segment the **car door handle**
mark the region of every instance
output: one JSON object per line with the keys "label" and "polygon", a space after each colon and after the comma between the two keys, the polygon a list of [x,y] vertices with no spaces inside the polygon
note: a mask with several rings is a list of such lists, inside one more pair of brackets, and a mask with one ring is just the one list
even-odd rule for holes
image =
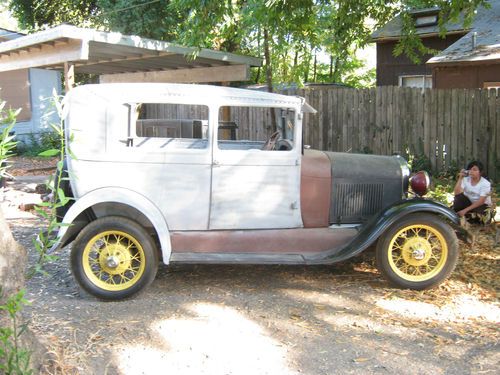
{"label": "car door handle", "polygon": [[215,166],[219,166],[220,164],[220,162],[216,160],[213,160],[213,165]]}

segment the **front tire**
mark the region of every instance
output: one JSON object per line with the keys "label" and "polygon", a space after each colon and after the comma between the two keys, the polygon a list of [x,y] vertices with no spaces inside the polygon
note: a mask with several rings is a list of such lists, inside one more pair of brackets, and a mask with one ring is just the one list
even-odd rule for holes
{"label": "front tire", "polygon": [[433,214],[420,213],[410,215],[390,227],[379,239],[376,250],[377,265],[382,274],[393,284],[398,287],[419,290],[431,288],[439,284],[449,276],[455,267],[458,257],[458,240],[452,228],[443,220]]}
{"label": "front tire", "polygon": [[86,226],[79,234],[73,244],[71,254],[71,265],[75,279],[84,290],[96,297],[107,300],[116,300],[130,297],[148,285],[154,280],[158,265],[158,251],[152,238],[143,227],[131,220],[123,217],[112,216],[97,219]]}

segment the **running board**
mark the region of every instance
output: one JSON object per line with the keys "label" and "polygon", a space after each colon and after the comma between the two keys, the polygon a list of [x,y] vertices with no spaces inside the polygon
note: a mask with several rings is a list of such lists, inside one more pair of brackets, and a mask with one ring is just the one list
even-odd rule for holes
{"label": "running board", "polygon": [[170,262],[175,263],[202,264],[291,264],[307,264],[307,260],[300,254],[274,254],[252,253],[197,253],[184,252],[180,253],[171,253]]}

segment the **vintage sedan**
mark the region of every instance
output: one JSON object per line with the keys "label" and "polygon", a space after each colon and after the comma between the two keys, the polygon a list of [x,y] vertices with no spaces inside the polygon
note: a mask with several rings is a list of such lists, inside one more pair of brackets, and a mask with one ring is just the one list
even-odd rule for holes
{"label": "vintage sedan", "polygon": [[462,234],[457,215],[441,204],[421,198],[429,184],[427,174],[419,173],[412,179],[406,161],[398,156],[382,156],[316,151],[304,147],[302,123],[305,116],[313,116],[315,111],[302,98],[233,88],[201,85],[155,84],[102,84],[76,87],[65,98],[65,127],[68,149],[64,172],[69,178],[60,180],[65,193],[75,199],[60,212],[64,224],[59,231],[56,249],[72,243],[71,265],[74,276],[83,289],[101,299],[119,299],[133,295],[153,281],[159,263],[304,264],[311,265],[335,263],[352,257],[375,245],[378,268],[392,284],[403,288],[424,289],[440,284],[452,271],[458,258],[458,234]]}

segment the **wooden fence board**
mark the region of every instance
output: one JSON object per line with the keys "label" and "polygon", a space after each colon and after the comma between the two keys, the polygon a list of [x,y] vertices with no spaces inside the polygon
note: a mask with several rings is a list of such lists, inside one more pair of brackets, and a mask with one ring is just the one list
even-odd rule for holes
{"label": "wooden fence board", "polygon": [[[496,137],[495,149],[496,151],[494,156],[493,154],[495,169],[494,171],[488,171],[490,177],[494,179],[499,182],[500,178],[500,123],[500,94],[497,90],[496,105]],[[496,175],[496,179],[495,178]]]}
{"label": "wooden fence board", "polygon": [[334,121],[335,111],[333,111],[334,97],[335,90],[327,90],[327,104],[326,108],[327,114],[327,119],[326,130],[327,128],[326,136],[327,142],[326,146],[326,150],[332,150],[334,142],[334,128],[335,130]]}
{"label": "wooden fence board", "polygon": [[430,89],[425,89],[423,97],[423,119],[424,123],[423,130],[423,152],[426,156],[430,154],[430,133],[431,113],[429,104],[430,96]]}
{"label": "wooden fence board", "polygon": [[496,96],[497,90],[490,90],[488,93],[488,117],[487,121],[488,125],[488,156],[487,160],[488,164],[487,166],[487,170],[491,171],[496,169],[495,157],[496,149],[496,134],[498,130],[494,125],[496,122],[496,112],[495,108]]}
{"label": "wooden fence board", "polygon": [[450,129],[449,137],[450,141],[449,160],[450,163],[456,163],[458,160],[458,133],[459,129],[458,116],[458,90],[452,90],[451,95],[451,106]]}
{"label": "wooden fence board", "polygon": [[412,90],[414,92],[415,98],[417,102],[417,128],[418,130],[417,135],[417,139],[418,145],[416,150],[416,154],[423,155],[424,151],[423,147],[424,141],[424,99],[425,91],[423,90],[418,91]]}
{"label": "wooden fence board", "polygon": [[438,99],[437,90],[431,90],[429,93],[429,104],[428,102],[430,113],[430,125],[429,123],[430,131],[430,139],[429,146],[430,144],[429,156],[430,162],[433,169],[437,170],[437,131],[438,123],[437,119],[438,107]]}
{"label": "wooden fence board", "polygon": [[488,90],[480,90],[480,103],[479,107],[480,109],[479,130],[477,138],[477,153],[475,154],[477,159],[481,160],[484,165],[487,166],[488,154],[488,96]]}
{"label": "wooden fence board", "polygon": [[458,112],[457,116],[458,128],[456,128],[457,131],[455,135],[457,140],[457,154],[456,162],[458,169],[461,169],[465,163],[466,157],[465,145],[466,141],[465,140],[466,118],[466,91],[462,89],[457,90],[458,95],[457,104]]}

